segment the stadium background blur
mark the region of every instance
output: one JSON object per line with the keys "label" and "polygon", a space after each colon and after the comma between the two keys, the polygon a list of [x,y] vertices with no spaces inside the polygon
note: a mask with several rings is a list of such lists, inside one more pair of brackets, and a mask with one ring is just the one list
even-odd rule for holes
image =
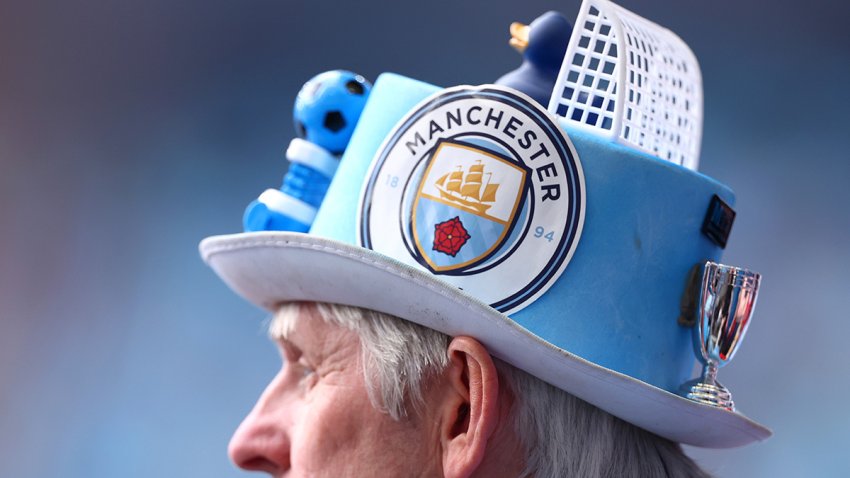
{"label": "stadium background blur", "polygon": [[[519,56],[507,45],[509,24],[555,9],[574,19],[579,1],[408,2],[182,1],[33,1],[0,3],[0,476],[14,478],[59,477],[242,476],[227,461],[225,449],[230,434],[275,371],[279,362],[260,325],[265,315],[229,292],[198,257],[196,245],[203,236],[239,231],[242,209],[265,188],[278,186],[285,168],[282,152],[294,134],[290,113],[301,83],[325,69],[349,68],[371,79],[388,70],[443,86],[488,83],[519,64]],[[850,472],[850,417],[845,404],[850,392],[850,320],[850,188],[847,79],[850,75],[850,6],[844,2],[741,1],[677,2],[622,0],[624,6],[675,31],[691,46],[701,63],[706,97],[701,170],[736,190],[738,217],[723,261],[763,272],[763,289],[750,332],[734,362],[719,373],[743,412],[773,427],[776,436],[764,443],[729,451],[689,451],[719,477],[847,476]]]}

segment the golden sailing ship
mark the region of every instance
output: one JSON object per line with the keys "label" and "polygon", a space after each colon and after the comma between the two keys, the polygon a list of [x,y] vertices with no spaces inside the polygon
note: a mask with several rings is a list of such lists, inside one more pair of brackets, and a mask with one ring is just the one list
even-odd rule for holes
{"label": "golden sailing ship", "polygon": [[[482,214],[491,207],[496,198],[496,192],[501,184],[491,183],[492,173],[484,171],[484,165],[479,161],[470,167],[465,174],[461,166],[457,166],[457,169],[440,177],[435,184],[443,199],[459,204],[475,212]],[[487,181],[483,184],[482,179],[486,173]]]}

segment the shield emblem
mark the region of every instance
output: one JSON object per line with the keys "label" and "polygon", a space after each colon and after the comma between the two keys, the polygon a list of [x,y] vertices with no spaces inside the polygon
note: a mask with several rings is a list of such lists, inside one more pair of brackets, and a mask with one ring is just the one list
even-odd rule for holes
{"label": "shield emblem", "polygon": [[419,262],[435,273],[459,273],[480,263],[499,250],[512,228],[521,205],[526,185],[527,170],[523,166],[475,144],[443,140],[436,145],[427,165],[414,200],[411,222],[411,228]]}

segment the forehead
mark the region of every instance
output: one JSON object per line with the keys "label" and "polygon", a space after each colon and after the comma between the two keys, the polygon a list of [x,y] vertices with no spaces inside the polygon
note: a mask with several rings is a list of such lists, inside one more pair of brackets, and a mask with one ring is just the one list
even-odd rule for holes
{"label": "forehead", "polygon": [[305,351],[344,352],[354,352],[352,345],[359,345],[359,341],[355,332],[343,326],[326,321],[313,304],[300,303],[282,305],[275,314],[269,326],[269,334],[272,339],[282,344],[294,346]]}

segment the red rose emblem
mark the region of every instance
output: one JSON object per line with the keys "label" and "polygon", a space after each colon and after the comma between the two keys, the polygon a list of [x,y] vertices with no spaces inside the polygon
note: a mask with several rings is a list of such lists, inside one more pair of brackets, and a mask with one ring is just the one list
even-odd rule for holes
{"label": "red rose emblem", "polygon": [[435,236],[433,246],[433,250],[455,257],[458,252],[466,243],[470,236],[460,220],[458,216],[441,223],[435,224]]}

